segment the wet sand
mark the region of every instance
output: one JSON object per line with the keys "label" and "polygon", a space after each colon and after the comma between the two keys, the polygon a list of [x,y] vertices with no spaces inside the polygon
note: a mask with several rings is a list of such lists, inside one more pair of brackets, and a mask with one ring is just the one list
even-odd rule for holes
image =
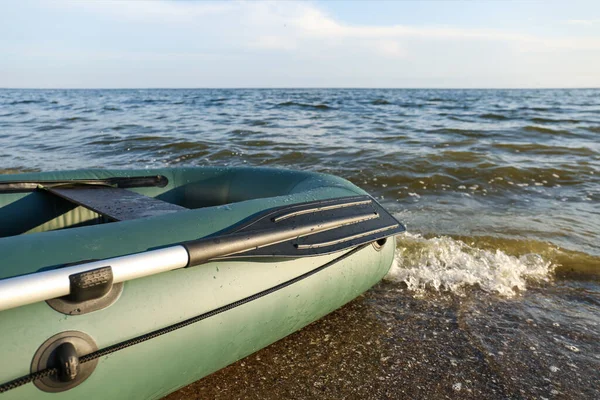
{"label": "wet sand", "polygon": [[[537,398],[592,398],[600,392],[600,387],[589,360],[573,364],[580,375],[579,383],[575,376],[554,370],[551,365],[560,354],[546,354],[549,358],[532,356],[528,342],[524,337],[512,334],[505,339],[502,332],[486,332],[491,327],[486,321],[472,317],[488,306],[469,297],[435,295],[431,298],[416,298],[396,284],[383,282],[351,303],[296,333],[228,367],[171,394],[165,399],[324,399],[471,398],[476,399]],[[501,363],[481,338],[480,334],[491,334],[493,344],[502,342],[505,349]],[[524,327],[533,325],[524,319]],[[521,329],[515,321],[512,328]]]}

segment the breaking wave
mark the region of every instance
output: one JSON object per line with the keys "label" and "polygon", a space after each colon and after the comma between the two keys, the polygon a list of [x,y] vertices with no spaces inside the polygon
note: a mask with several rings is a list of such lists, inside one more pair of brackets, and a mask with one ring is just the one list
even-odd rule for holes
{"label": "breaking wave", "polygon": [[527,289],[528,284],[535,282],[546,282],[552,279],[556,265],[537,254],[527,254],[519,256],[510,255],[499,249],[493,250],[482,249],[445,236],[427,239],[420,235],[407,233],[399,237],[394,264],[386,277],[387,280],[404,284],[409,290],[422,293],[426,291],[449,292],[462,294],[466,289],[476,287],[485,292],[496,294],[505,297],[512,297]]}

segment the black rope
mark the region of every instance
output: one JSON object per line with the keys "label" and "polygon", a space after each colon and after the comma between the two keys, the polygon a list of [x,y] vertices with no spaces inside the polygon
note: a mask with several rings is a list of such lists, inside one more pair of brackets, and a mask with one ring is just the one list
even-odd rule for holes
{"label": "black rope", "polygon": [[19,387],[35,380],[39,379],[56,374],[59,371],[55,368],[46,368],[48,369],[41,370],[34,373],[29,374],[5,383],[0,386],[0,393],[3,393],[12,389]]}
{"label": "black rope", "polygon": [[[211,317],[230,310],[268,295],[280,290],[309,277],[329,267],[355,253],[369,245],[365,244],[356,248],[341,256],[323,265],[287,281],[242,299],[180,322],[134,338],[115,344],[80,357],[78,362],[81,364],[92,361],[99,358],[132,346],[160,336],[174,331]],[[21,377],[6,383],[0,385],[0,394],[21,386],[38,379],[57,374],[58,372],[57,368],[48,368]]]}

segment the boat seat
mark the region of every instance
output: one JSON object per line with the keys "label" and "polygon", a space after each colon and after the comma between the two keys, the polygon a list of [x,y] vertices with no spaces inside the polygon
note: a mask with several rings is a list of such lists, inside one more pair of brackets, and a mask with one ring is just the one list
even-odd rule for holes
{"label": "boat seat", "polygon": [[124,189],[109,186],[93,185],[81,185],[79,186],[67,186],[45,187],[47,191],[71,202],[89,209],[113,221],[122,221],[143,218],[177,212],[187,210],[186,208],[154,198],[146,196]]}

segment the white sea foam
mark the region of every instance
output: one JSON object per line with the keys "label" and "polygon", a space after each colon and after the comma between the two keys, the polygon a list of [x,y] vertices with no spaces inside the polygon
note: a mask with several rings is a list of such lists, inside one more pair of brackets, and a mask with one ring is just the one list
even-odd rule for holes
{"label": "white sea foam", "polygon": [[409,290],[420,292],[427,290],[462,292],[466,287],[477,286],[484,291],[507,297],[511,297],[526,289],[528,281],[548,281],[555,266],[536,254],[529,254],[518,257],[509,255],[500,250],[491,251],[478,248],[445,236],[427,239],[417,234],[406,234],[398,237],[398,245],[394,264],[385,279],[406,284]]}

